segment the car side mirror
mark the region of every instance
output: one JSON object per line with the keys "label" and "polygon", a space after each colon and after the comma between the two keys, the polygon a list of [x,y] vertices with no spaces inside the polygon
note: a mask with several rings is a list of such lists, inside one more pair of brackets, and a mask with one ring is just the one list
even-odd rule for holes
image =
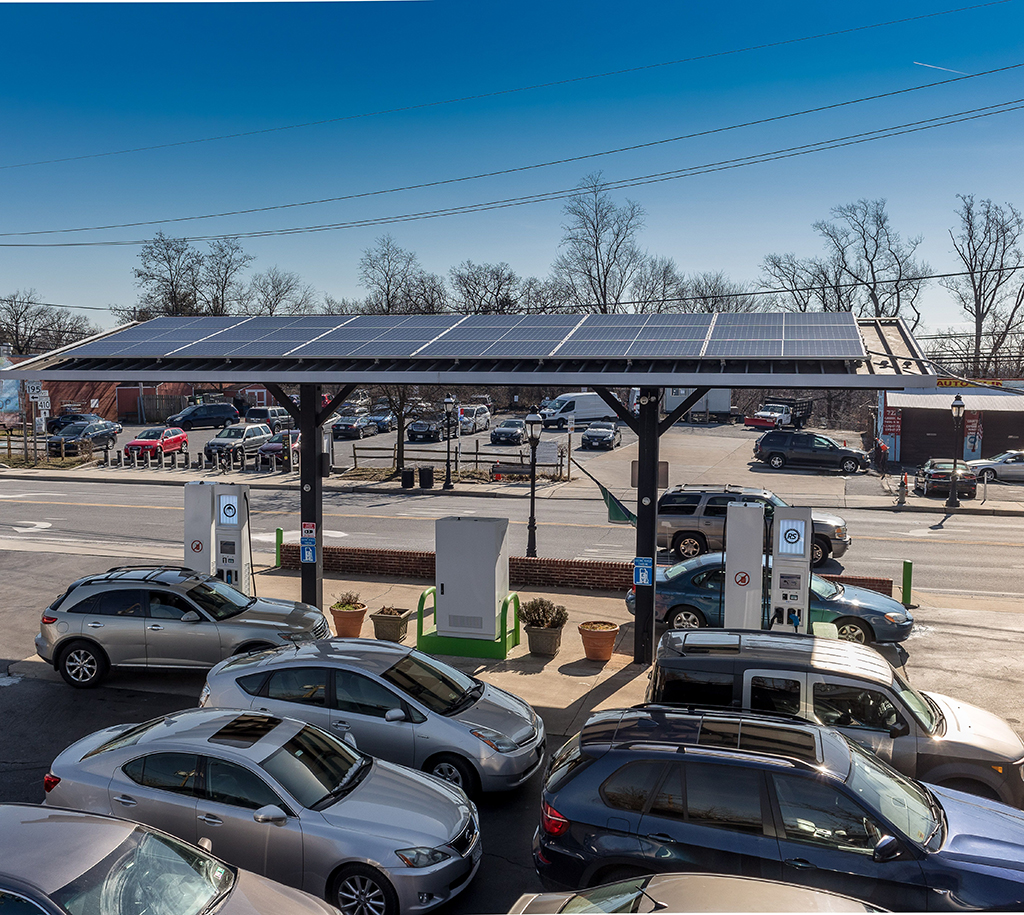
{"label": "car side mirror", "polygon": [[897,719],[896,723],[889,729],[889,736],[893,739],[908,735],[910,732],[910,728],[908,723],[901,719]]}
{"label": "car side mirror", "polygon": [[193,610],[189,610],[181,616],[181,621],[186,623],[199,622],[201,618],[197,612]]}
{"label": "car side mirror", "polygon": [[400,708],[393,708],[386,711],[385,716],[385,722],[405,721],[406,717],[404,710]]}
{"label": "car side mirror", "polygon": [[266,805],[254,811],[253,816],[254,821],[258,823],[269,823],[275,825],[284,825],[287,820],[287,816],[283,810],[276,805]]}
{"label": "car side mirror", "polygon": [[880,863],[884,863],[892,860],[898,857],[900,853],[899,843],[895,837],[888,835],[884,835],[876,844],[873,850],[872,857],[875,862]]}

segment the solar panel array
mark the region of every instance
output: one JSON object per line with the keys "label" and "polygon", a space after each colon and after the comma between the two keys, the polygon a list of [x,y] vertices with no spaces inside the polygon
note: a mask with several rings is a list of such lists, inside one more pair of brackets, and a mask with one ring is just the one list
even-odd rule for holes
{"label": "solar panel array", "polygon": [[75,348],[74,358],[165,358],[410,359],[685,359],[710,358],[726,360],[865,359],[863,340],[851,313],[821,314],[768,313],[764,314],[454,315],[159,318]]}

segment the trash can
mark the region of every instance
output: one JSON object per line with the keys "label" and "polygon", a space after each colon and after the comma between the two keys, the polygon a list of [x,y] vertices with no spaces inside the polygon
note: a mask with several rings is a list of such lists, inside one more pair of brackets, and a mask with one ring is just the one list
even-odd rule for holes
{"label": "trash can", "polygon": [[412,468],[404,468],[401,472],[401,485],[403,489],[415,488],[415,470]]}
{"label": "trash can", "polygon": [[419,467],[419,486],[423,489],[429,489],[433,487],[434,483],[434,468],[430,466]]}

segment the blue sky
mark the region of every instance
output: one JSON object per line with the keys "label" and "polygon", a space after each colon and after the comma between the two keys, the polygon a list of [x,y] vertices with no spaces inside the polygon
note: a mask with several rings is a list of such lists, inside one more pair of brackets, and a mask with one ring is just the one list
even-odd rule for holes
{"label": "blue sky", "polygon": [[[1021,98],[1024,68],[846,108],[600,158],[441,187],[243,216],[45,236],[18,233],[170,219],[360,193],[517,167],[672,137],[928,83],[954,76],[935,67],[973,73],[1023,63],[1024,0],[1012,0],[926,19],[796,42],[792,40],[958,8],[959,3],[757,4],[522,2],[511,4],[422,0],[418,2],[105,4],[1,4],[0,31],[7,38],[0,92],[0,243],[134,241],[161,230],[170,235],[232,234],[383,217],[571,188],[589,171],[617,180],[751,155]],[[638,200],[648,214],[641,242],[652,254],[671,256],[684,272],[721,270],[737,281],[754,281],[766,253],[819,254],[821,245],[811,226],[837,205],[884,196],[894,226],[905,236],[924,235],[920,252],[936,272],[957,270],[949,239],[958,192],[1024,207],[1020,181],[1022,111],[841,149],[617,191],[615,198]],[[241,240],[258,271],[277,264],[337,298],[360,295],[356,266],[361,253],[386,231],[437,274],[464,260],[509,263],[520,275],[547,275],[561,236],[561,202],[550,202],[439,219]],[[110,244],[90,247],[0,247],[0,294],[32,287],[44,301],[91,308],[132,304],[138,245]],[[935,285],[925,297],[925,321],[933,327],[958,320],[946,293]],[[502,91],[642,66],[648,69],[511,93]],[[109,326],[110,314],[90,310],[91,319]],[[441,106],[428,103],[467,96],[486,96]],[[203,142],[190,141],[256,131],[268,132]]]}

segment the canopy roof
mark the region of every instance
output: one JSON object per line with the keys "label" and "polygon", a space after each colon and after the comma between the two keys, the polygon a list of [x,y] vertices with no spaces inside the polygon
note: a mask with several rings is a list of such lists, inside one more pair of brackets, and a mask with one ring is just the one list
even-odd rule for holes
{"label": "canopy roof", "polygon": [[749,314],[362,315],[263,317],[167,317],[125,326],[28,361],[8,370],[16,378],[55,380],[175,381],[313,383],[395,383],[652,386],[905,388],[934,386],[935,377],[911,335],[899,319],[858,320],[850,314],[786,313]]}

